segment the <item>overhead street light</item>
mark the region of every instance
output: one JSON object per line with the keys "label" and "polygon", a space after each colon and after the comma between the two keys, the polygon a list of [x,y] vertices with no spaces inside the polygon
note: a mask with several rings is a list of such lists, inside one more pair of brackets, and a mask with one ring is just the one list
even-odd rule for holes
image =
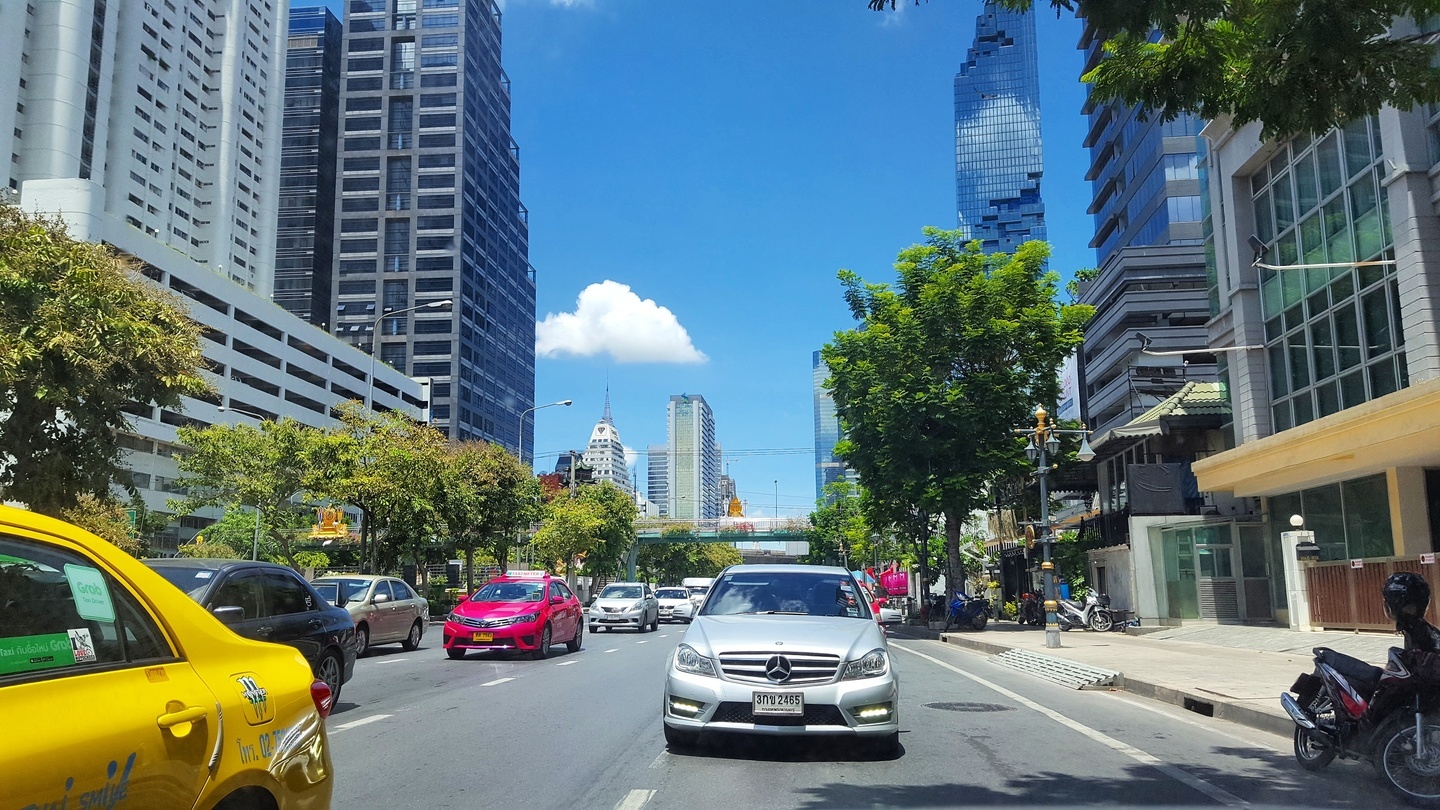
{"label": "overhead street light", "polygon": [[1153,344],[1153,339],[1143,333],[1136,332],[1135,336],[1141,341],[1140,353],[1151,356],[1180,356],[1200,354],[1221,354],[1230,352],[1265,349],[1264,345],[1246,345],[1227,347],[1209,347],[1193,349],[1175,350],[1153,350],[1148,347]]}
{"label": "overhead street light", "polygon": [[1036,426],[1013,429],[1015,434],[1027,436],[1026,456],[1030,461],[1037,462],[1036,475],[1039,481],[1041,518],[1039,527],[1043,549],[1043,561],[1041,566],[1044,584],[1046,620],[1046,633],[1045,646],[1052,649],[1061,647],[1057,614],[1058,605],[1054,579],[1054,565],[1051,560],[1054,538],[1050,528],[1048,496],[1048,476],[1052,469],[1049,458],[1060,451],[1059,435],[1079,435],[1083,439],[1076,458],[1085,463],[1095,459],[1095,454],[1088,442],[1089,430],[1083,427],[1079,429],[1060,429],[1042,406],[1035,409]]}
{"label": "overhead street light", "polygon": [[1248,244],[1255,256],[1251,266],[1273,271],[1305,269],[1320,269],[1344,267],[1354,267],[1395,265],[1398,261],[1391,259],[1380,259],[1356,262],[1337,262],[1284,265],[1270,265],[1262,262],[1270,247],[1255,234],[1251,234],[1248,238]]}
{"label": "overhead street light", "polygon": [[365,402],[367,409],[374,411],[373,398],[376,354],[378,349],[378,332],[379,324],[385,319],[425,309],[430,309],[446,307],[453,305],[453,299],[444,299],[414,306],[394,311],[384,312],[369,321],[372,328],[370,354],[370,364],[367,393]]}
{"label": "overhead street light", "polygon": [[530,414],[541,409],[552,407],[561,406],[568,407],[572,405],[573,400],[568,399],[558,401],[546,404],[534,406],[526,409],[521,412],[519,422],[519,434],[517,438],[517,456],[523,463],[524,428],[525,417]]}
{"label": "overhead street light", "polygon": [[[255,528],[252,541],[252,560],[258,560],[258,546],[262,519],[260,510],[257,505],[243,504],[255,510]],[[221,405],[216,407],[219,412],[233,412],[257,419],[263,422],[274,420],[249,411],[225,405]]]}

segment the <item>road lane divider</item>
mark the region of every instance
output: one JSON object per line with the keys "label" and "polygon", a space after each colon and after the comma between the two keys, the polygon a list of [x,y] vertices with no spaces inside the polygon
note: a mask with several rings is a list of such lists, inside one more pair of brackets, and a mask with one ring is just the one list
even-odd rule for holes
{"label": "road lane divider", "polygon": [[387,714],[376,714],[338,725],[333,728],[328,729],[328,733],[332,734],[386,719],[393,715]]}
{"label": "road lane divider", "polygon": [[576,660],[570,660],[568,661],[559,662],[556,666],[566,666],[573,665],[579,662]]}
{"label": "road lane divider", "polygon": [[636,644],[644,644],[648,642],[648,640],[641,640],[636,642]]}
{"label": "road lane divider", "polygon": [[499,685],[516,679],[512,677],[505,677],[481,684],[482,687],[489,687]]}
{"label": "road lane divider", "polygon": [[636,789],[631,791],[616,805],[615,810],[639,810],[652,798],[656,790]]}
{"label": "road lane divider", "polygon": [[604,653],[613,653],[619,650],[617,649],[619,648],[613,648],[611,649],[605,650]]}
{"label": "road lane divider", "polygon": [[381,665],[397,663],[406,661],[411,660],[408,658],[394,658],[376,662],[376,665]]}
{"label": "road lane divider", "polygon": [[929,661],[1009,698],[1022,705],[1049,718],[1054,721],[1139,762],[1152,767],[1224,805],[1232,807],[1249,807],[1248,802],[1157,757],[1029,699],[1007,688],[964,670],[940,659],[899,644],[895,644],[890,647]]}

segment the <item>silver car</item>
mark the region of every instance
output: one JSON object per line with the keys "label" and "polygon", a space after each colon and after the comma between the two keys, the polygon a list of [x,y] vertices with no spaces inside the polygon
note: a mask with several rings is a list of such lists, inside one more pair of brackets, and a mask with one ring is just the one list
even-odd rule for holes
{"label": "silver car", "polygon": [[402,580],[389,577],[364,575],[337,575],[318,578],[311,583],[328,602],[348,610],[354,622],[358,656],[364,656],[370,646],[399,642],[407,652],[418,648],[428,621],[429,603]]}
{"label": "silver car", "polygon": [[683,587],[662,587],[655,591],[658,602],[661,621],[676,621],[688,623],[692,620],[696,606],[691,600],[689,592]]}
{"label": "silver car", "polygon": [[696,744],[702,732],[739,732],[774,735],[850,735],[862,741],[881,757],[898,752],[898,681],[891,662],[885,635],[851,574],[843,568],[796,565],[740,565],[724,570],[668,662],[661,715],[667,743],[677,749]]}
{"label": "silver car", "polygon": [[636,582],[617,582],[605,586],[589,607],[588,622],[590,632],[594,633],[599,628],[631,627],[641,632],[657,630],[660,618],[660,608],[654,593],[649,584]]}

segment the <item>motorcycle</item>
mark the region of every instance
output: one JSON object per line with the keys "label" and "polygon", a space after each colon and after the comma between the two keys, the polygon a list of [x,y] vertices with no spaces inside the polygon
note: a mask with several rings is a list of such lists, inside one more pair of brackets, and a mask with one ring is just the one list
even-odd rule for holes
{"label": "motorcycle", "polygon": [[1067,599],[1058,600],[1056,615],[1061,629],[1066,630],[1078,628],[1086,628],[1099,632],[1107,632],[1114,627],[1114,621],[1109,609],[1110,601],[1108,596],[1098,595],[1092,590],[1086,597],[1083,604]]}
{"label": "motorcycle", "polygon": [[993,615],[993,609],[988,600],[980,597],[972,597],[958,590],[950,604],[945,628],[946,632],[953,626],[967,626],[976,631],[984,630],[989,620]]}
{"label": "motorcycle", "polygon": [[1041,626],[1045,624],[1045,617],[1041,600],[1036,594],[1027,592],[1021,594],[1019,602],[1016,620],[1018,624],[1024,625]]}
{"label": "motorcycle", "polygon": [[1297,762],[1308,771],[1320,771],[1336,759],[1368,759],[1398,797],[1414,806],[1440,808],[1440,718],[1435,713],[1440,707],[1440,655],[1417,648],[1414,635],[1436,632],[1430,624],[1422,622],[1405,629],[1406,649],[1391,648],[1384,669],[1324,647],[1314,648],[1314,673],[1302,673],[1288,692],[1280,696],[1281,705],[1296,724],[1293,741]]}

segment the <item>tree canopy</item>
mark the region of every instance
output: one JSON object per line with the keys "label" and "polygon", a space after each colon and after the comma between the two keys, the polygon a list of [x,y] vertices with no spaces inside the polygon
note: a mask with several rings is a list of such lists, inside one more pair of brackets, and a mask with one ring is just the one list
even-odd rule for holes
{"label": "tree canopy", "polygon": [[966,242],[962,232],[926,228],[924,243],[903,250],[897,258],[895,285],[866,283],[852,271],[840,271],[845,298],[860,326],[837,334],[821,353],[832,374],[828,380],[844,435],[835,450],[858,475],[869,496],[866,511],[873,525],[915,526],[914,541],[928,538],[929,514],[945,516],[947,572],[957,575],[965,568],[959,550],[961,529],[972,512],[987,505],[986,488],[995,477],[1013,468],[1024,449],[1011,430],[1025,425],[1037,403],[1053,403],[1058,393],[1057,370],[1064,357],[1082,341],[1082,326],[1094,313],[1090,306],[1057,303],[1058,274],[1044,270],[1049,248],[1041,242],[1026,242],[1013,254],[983,254],[979,242]]}
{"label": "tree canopy", "polygon": [[0,422],[0,499],[23,502],[36,511],[58,516],[86,493],[111,501],[111,484],[128,482],[117,435],[131,429],[127,411],[139,405],[179,409],[182,395],[200,396],[211,389],[201,374],[200,332],[177,297],[143,280],[125,259],[106,246],[73,240],[60,221],[27,215],[14,206],[0,204],[0,410],[7,414]]}
{"label": "tree canopy", "polygon": [[[1108,36],[1103,60],[1083,76],[1097,98],[1139,105],[1168,120],[1187,111],[1209,120],[1229,114],[1239,126],[1256,120],[1263,125],[1265,137],[1281,138],[1328,128],[1373,114],[1386,104],[1403,110],[1440,100],[1440,72],[1433,67],[1434,39],[1422,34],[1391,36],[1396,18],[1423,20],[1440,13],[1440,0],[1321,0],[1317,2],[1285,2],[1193,0],[1048,0],[1055,13],[1075,12]],[[1005,7],[1030,10],[1036,0],[1000,0]],[[871,10],[895,9],[896,0],[868,0]]]}
{"label": "tree canopy", "polygon": [[439,479],[436,497],[436,511],[449,538],[467,555],[467,593],[474,590],[472,569],[474,553],[479,550],[494,558],[503,571],[507,570],[510,550],[516,544],[518,532],[539,518],[540,486],[520,461],[498,444],[465,441],[449,447]]}

